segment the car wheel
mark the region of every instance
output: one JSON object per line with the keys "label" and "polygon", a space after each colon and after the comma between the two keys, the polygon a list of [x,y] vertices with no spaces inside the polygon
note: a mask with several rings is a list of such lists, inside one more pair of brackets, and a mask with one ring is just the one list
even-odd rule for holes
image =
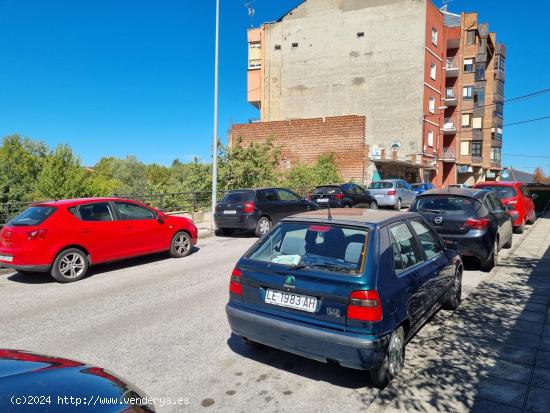
{"label": "car wheel", "polygon": [[532,219],[527,222],[527,224],[532,225],[536,222],[536,214],[537,213],[533,212]]}
{"label": "car wheel", "polygon": [[492,270],[492,268],[498,265],[499,257],[498,240],[498,236],[495,240],[494,246],[492,251],[489,256],[485,261],[481,263],[481,268],[482,270],[487,272]]}
{"label": "car wheel", "polygon": [[508,249],[512,248],[513,242],[513,235],[511,232],[509,239],[505,245],[504,244],[503,248]]}
{"label": "car wheel", "polygon": [[394,209],[400,211],[402,207],[402,202],[400,198],[399,197],[394,207]]}
{"label": "car wheel", "polygon": [[462,283],[462,272],[457,270],[453,284],[450,289],[446,300],[442,307],[446,310],[456,310],[459,306],[461,301]]}
{"label": "car wheel", "polygon": [[348,204],[346,204],[345,203],[344,208],[352,208],[352,205]]}
{"label": "car wheel", "polygon": [[523,234],[525,226],[525,222],[524,220],[520,226],[514,227],[514,232],[517,234]]}
{"label": "car wheel", "polygon": [[378,205],[376,201],[373,201],[370,205],[370,209],[372,210],[376,210],[378,209]]}
{"label": "car wheel", "polygon": [[271,221],[267,217],[263,216],[258,221],[256,225],[255,234],[258,237],[262,237],[266,235],[270,230],[272,225]]}
{"label": "car wheel", "polygon": [[82,250],[75,248],[69,248],[58,254],[52,266],[50,273],[52,277],[58,282],[65,283],[77,281],[83,278],[86,274],[89,267],[89,263],[86,255]]}
{"label": "car wheel", "polygon": [[381,388],[387,385],[393,378],[397,376],[404,366],[405,354],[405,336],[403,327],[398,327],[391,335],[387,351],[382,364],[369,372],[374,385],[377,387]]}
{"label": "car wheel", "polygon": [[169,252],[171,257],[178,258],[184,257],[190,254],[193,246],[191,237],[188,233],[184,231],[179,231],[181,232],[176,233],[172,239]]}

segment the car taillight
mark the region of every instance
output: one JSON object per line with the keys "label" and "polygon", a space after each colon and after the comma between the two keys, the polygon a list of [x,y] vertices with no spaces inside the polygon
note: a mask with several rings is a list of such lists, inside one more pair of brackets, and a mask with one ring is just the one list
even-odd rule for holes
{"label": "car taillight", "polygon": [[391,190],[387,192],[387,194],[388,196],[392,196],[396,195],[396,191],[395,190]]}
{"label": "car taillight", "polygon": [[241,282],[242,276],[242,271],[235,267],[231,275],[229,289],[230,293],[231,293],[242,296],[242,286]]}
{"label": "car taillight", "polygon": [[473,218],[468,218],[464,224],[465,229],[466,228],[477,229],[484,229],[488,228],[490,224],[490,220],[486,218],[479,218],[481,219]]}
{"label": "car taillight", "polygon": [[41,229],[39,230],[34,230],[27,233],[27,239],[29,240],[44,239],[46,236],[48,231],[45,229]]}
{"label": "car taillight", "polygon": [[246,213],[250,213],[254,212],[255,206],[254,202],[247,202],[243,204],[243,208],[242,211]]}
{"label": "car taillight", "polygon": [[370,322],[378,322],[382,320],[383,313],[380,298],[376,290],[369,290],[365,291],[355,291],[351,293],[348,306],[347,307],[347,318],[352,319]]}
{"label": "car taillight", "polygon": [[339,200],[340,200],[344,198],[344,194],[335,194],[335,198]]}

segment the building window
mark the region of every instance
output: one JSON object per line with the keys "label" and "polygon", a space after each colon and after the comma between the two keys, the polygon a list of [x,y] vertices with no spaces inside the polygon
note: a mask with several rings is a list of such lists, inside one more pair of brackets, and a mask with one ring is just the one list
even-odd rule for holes
{"label": "building window", "polygon": [[483,118],[481,117],[475,117],[477,118],[473,118],[472,123],[473,128],[476,129],[482,129]]}
{"label": "building window", "polygon": [[275,51],[276,50],[280,50],[281,49],[281,45],[277,44],[274,46]]}
{"label": "building window", "polygon": [[294,43],[292,43],[292,47],[295,48],[299,47],[298,46],[298,43],[296,42]]}
{"label": "building window", "polygon": [[434,112],[435,114],[435,98],[433,97],[429,97],[429,112],[433,114]]}
{"label": "building window", "polygon": [[256,69],[261,67],[261,46],[260,42],[253,42],[249,43],[249,52],[248,69]]}
{"label": "building window", "polygon": [[491,138],[493,139],[502,140],[502,128],[494,127],[491,130]]}
{"label": "building window", "polygon": [[438,43],[438,33],[436,29],[434,28],[432,28],[432,42],[436,47]]}
{"label": "building window", "polygon": [[364,37],[364,32],[357,32],[357,36],[358,38],[363,37]]}
{"label": "building window", "polygon": [[500,117],[498,118],[503,118],[503,106],[505,106],[501,103],[495,103],[494,105],[493,116]]}
{"label": "building window", "polygon": [[472,45],[476,43],[476,30],[468,30],[466,36],[466,44],[468,45]]}
{"label": "building window", "polygon": [[501,148],[499,147],[491,147],[491,161],[496,162],[501,162]]}
{"label": "building window", "polygon": [[476,63],[475,66],[475,81],[477,82],[486,80],[485,73],[485,64],[483,63]]}
{"label": "building window", "polygon": [[468,100],[473,98],[473,90],[474,90],[473,86],[464,86],[463,89],[463,99]]}
{"label": "building window", "polygon": [[468,127],[468,128],[472,126],[472,116],[474,116],[470,113],[464,113],[466,114],[462,114],[462,119],[461,126],[464,127]]}
{"label": "building window", "polygon": [[504,71],[505,69],[505,60],[504,56],[500,55],[496,55],[495,58],[495,62],[494,66],[495,70],[500,70]]}
{"label": "building window", "polygon": [[483,107],[485,103],[485,89],[483,88],[477,88],[475,89],[474,90],[474,107]]}
{"label": "building window", "polygon": [[432,80],[436,80],[436,75],[437,67],[435,63],[432,63],[430,69],[430,76]]}
{"label": "building window", "polygon": [[428,133],[427,138],[427,142],[429,147],[433,147],[434,145],[434,134],[432,130],[429,130]]}
{"label": "building window", "polygon": [[463,155],[469,155],[470,153],[470,142],[468,141],[462,141],[460,144],[460,154]]}
{"label": "building window", "polygon": [[482,141],[472,141],[471,144],[471,154],[472,156],[481,157],[482,155]]}
{"label": "building window", "polygon": [[474,58],[468,58],[464,59],[464,72],[470,73],[474,71]]}

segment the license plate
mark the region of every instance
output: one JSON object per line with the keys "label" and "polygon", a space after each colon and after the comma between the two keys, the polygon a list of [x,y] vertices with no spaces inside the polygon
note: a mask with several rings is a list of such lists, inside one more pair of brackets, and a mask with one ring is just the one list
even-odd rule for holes
{"label": "license plate", "polygon": [[235,210],[226,210],[222,212],[226,215],[236,215],[237,213],[237,211]]}
{"label": "license plate", "polygon": [[327,198],[319,198],[318,197],[317,202],[324,203],[326,203],[330,200]]}
{"label": "license plate", "polygon": [[278,306],[291,308],[312,313],[316,311],[317,305],[317,298],[304,295],[297,294],[286,292],[268,289],[266,293],[265,300],[266,303],[276,305]]}
{"label": "license plate", "polygon": [[13,260],[13,256],[4,255],[0,255],[0,261],[12,262]]}

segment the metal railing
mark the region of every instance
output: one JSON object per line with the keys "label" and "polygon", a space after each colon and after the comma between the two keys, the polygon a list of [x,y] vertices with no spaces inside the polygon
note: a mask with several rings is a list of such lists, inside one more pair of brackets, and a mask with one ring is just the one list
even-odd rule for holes
{"label": "metal railing", "polygon": [[449,118],[444,118],[444,122],[443,129],[456,129],[456,118],[454,117],[447,117]]}
{"label": "metal railing", "polygon": [[446,90],[445,99],[456,99],[456,95],[455,90],[454,88],[447,88]]}
{"label": "metal railing", "polygon": [[442,155],[443,159],[456,159],[456,153],[455,148],[451,148],[447,147],[448,148],[443,148],[443,153]]}
{"label": "metal railing", "polygon": [[446,60],[446,66],[445,66],[447,70],[451,69],[458,69],[458,61],[456,57],[447,57]]}

